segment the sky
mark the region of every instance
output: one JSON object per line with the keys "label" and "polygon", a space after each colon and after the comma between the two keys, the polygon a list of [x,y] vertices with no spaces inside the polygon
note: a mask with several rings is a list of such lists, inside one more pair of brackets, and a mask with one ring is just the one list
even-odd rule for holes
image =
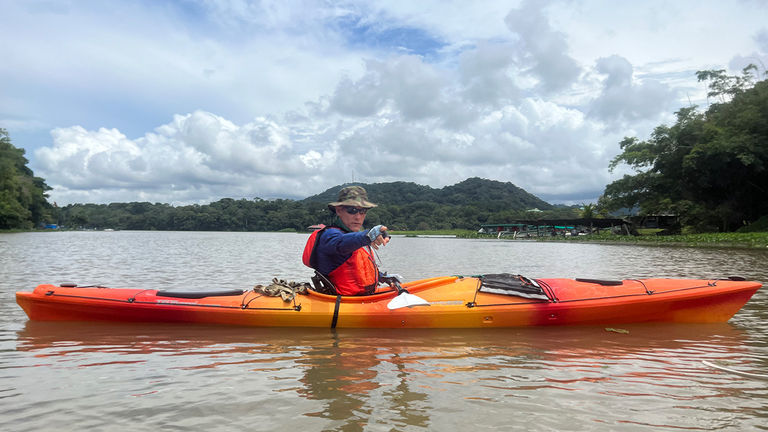
{"label": "sky", "polygon": [[407,181],[438,188],[476,177],[512,183],[551,203],[576,204],[595,202],[608,183],[631,171],[626,167],[607,169],[625,136],[647,139],[655,126],[674,123],[674,111],[692,105],[707,109],[706,85],[696,81],[696,70],[722,69],[734,75],[753,62],[763,74],[768,63],[768,2],[757,0],[612,1],[608,0],[435,1],[149,0],[0,0],[0,127],[7,129],[15,146],[24,149],[31,169],[51,186],[50,199],[58,204],[148,201],[178,205],[213,202],[223,198],[304,198],[343,183]]}

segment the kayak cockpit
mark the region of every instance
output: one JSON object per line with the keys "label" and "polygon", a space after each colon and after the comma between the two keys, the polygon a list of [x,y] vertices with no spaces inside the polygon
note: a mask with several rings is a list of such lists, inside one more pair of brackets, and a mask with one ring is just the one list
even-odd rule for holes
{"label": "kayak cockpit", "polygon": [[247,291],[240,289],[232,289],[230,290],[202,291],[177,291],[161,290],[157,291],[155,295],[159,297],[181,298],[190,299],[198,299],[210,297],[241,296]]}

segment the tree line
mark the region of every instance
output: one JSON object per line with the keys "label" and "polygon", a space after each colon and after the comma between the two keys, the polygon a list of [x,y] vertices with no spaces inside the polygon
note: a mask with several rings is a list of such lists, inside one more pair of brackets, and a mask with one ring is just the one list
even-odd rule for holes
{"label": "tree line", "polygon": [[[284,199],[266,200],[259,198],[238,200],[227,198],[205,205],[172,206],[167,204],[142,202],[101,204],[72,204],[54,210],[60,226],[78,229],[178,230],[254,231],[306,230],[310,225],[331,223],[332,216],[327,203],[335,201],[339,190],[346,185],[338,185],[320,194],[300,201]],[[383,224],[394,230],[419,230],[478,229],[482,223],[496,223],[514,219],[529,219],[533,217],[573,217],[578,211],[577,207],[553,206],[508,183],[472,178],[455,185],[440,189],[403,182],[368,184],[360,184],[368,190],[370,199],[380,205],[367,213],[366,226]],[[538,204],[545,209],[532,208],[528,203]]]}

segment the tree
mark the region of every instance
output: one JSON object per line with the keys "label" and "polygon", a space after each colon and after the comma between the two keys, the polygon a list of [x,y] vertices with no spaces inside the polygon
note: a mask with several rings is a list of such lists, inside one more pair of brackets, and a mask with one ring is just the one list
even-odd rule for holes
{"label": "tree", "polygon": [[587,204],[582,204],[581,212],[580,213],[580,217],[584,219],[591,219],[595,217],[595,212],[596,208],[595,204],[589,203]]}
{"label": "tree", "polygon": [[43,179],[34,176],[33,171],[27,167],[28,160],[24,157],[25,151],[14,146],[7,131],[0,127],[0,229],[12,229],[17,228],[28,229],[42,222],[50,215],[51,207],[47,200],[45,192],[52,189],[45,184]]}
{"label": "tree", "polygon": [[621,152],[608,166],[612,171],[622,162],[635,170],[635,175],[628,175],[608,185],[598,203],[600,209],[640,208],[642,214],[670,212],[679,215],[682,223],[700,230],[733,230],[768,213],[768,202],[763,198],[768,192],[768,81],[760,81],[750,88],[752,67],[747,67],[741,77],[728,77],[721,71],[698,72],[699,79],[711,80],[709,96],[721,97],[722,103],[712,104],[705,114],[697,113],[695,106],[678,110],[676,123],[670,127],[663,125],[656,128],[648,140],[642,141],[629,136],[620,143]]}
{"label": "tree", "polygon": [[745,92],[754,82],[755,78],[751,72],[757,72],[757,65],[751,64],[742,69],[742,76],[730,76],[726,75],[725,70],[716,70],[698,71],[696,74],[698,82],[708,81],[708,97],[718,97],[721,103],[725,103],[736,95]]}

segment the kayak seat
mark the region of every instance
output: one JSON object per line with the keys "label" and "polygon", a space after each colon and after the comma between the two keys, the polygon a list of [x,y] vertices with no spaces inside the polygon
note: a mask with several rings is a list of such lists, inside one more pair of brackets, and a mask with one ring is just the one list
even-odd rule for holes
{"label": "kayak seat", "polygon": [[158,291],[156,295],[160,297],[182,298],[197,299],[208,297],[227,296],[233,296],[242,295],[245,291],[241,289],[231,289],[233,290],[211,291],[190,291],[186,292],[166,291]]}
{"label": "kayak seat", "polygon": [[[315,275],[311,277],[312,286],[313,290],[319,293],[328,295],[337,296],[338,294],[336,289],[333,283],[325,276],[316,271],[315,270]],[[373,292],[356,295],[354,297],[368,296],[371,295],[381,294],[381,291],[375,291]]]}
{"label": "kayak seat", "polygon": [[315,273],[311,278],[312,283],[314,290],[322,294],[331,295],[338,295],[335,287],[331,281],[328,278],[317,271]]}

